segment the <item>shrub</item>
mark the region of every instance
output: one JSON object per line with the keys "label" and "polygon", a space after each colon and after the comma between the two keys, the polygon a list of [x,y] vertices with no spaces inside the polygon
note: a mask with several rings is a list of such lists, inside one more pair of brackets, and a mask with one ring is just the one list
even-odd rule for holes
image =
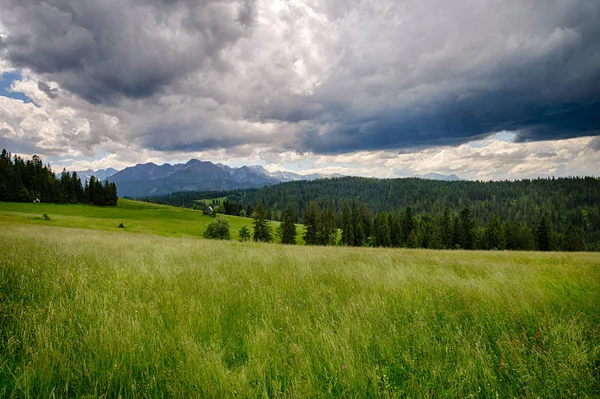
{"label": "shrub", "polygon": [[122,223],[121,222],[118,226],[118,228],[125,228],[124,224]]}
{"label": "shrub", "polygon": [[228,223],[226,219],[221,218],[217,218],[217,219],[210,223],[204,233],[204,238],[215,239],[225,239],[230,240],[230,228]]}
{"label": "shrub", "polygon": [[239,241],[243,242],[251,240],[249,239],[251,238],[249,229],[245,226],[243,226],[239,231],[238,233]]}
{"label": "shrub", "polygon": [[43,215],[43,219],[46,221],[50,221],[51,219],[49,215],[45,213]]}

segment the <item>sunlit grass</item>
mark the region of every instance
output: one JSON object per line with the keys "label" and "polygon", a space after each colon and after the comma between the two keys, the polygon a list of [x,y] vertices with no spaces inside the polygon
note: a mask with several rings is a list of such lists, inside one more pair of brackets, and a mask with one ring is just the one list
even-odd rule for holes
{"label": "sunlit grass", "polygon": [[[152,235],[150,226],[131,234],[138,210],[122,207],[111,210],[117,217],[103,228],[107,218],[89,216],[88,229],[63,228],[60,224],[88,218],[50,208],[43,210],[53,218],[50,222],[5,213],[0,219],[0,397],[100,396],[105,397],[377,397],[599,397],[600,393],[600,260],[596,254],[442,251],[290,246],[229,242]],[[124,230],[110,227],[121,220],[128,227]],[[178,223],[157,217],[162,226]],[[165,209],[176,216],[180,209]]]}
{"label": "sunlit grass", "polygon": [[[39,224],[43,214],[51,216],[51,225],[57,226],[99,230],[114,230],[122,222],[128,232],[157,235],[172,237],[202,237],[207,225],[215,219],[209,215],[204,215],[202,211],[155,204],[119,198],[118,207],[101,207],[88,205],[70,204],[16,203],[0,202],[0,223],[22,223]],[[218,215],[227,220],[230,226],[232,240],[238,240],[238,231],[243,226],[247,226],[252,232],[252,218],[224,215]],[[297,243],[304,243],[302,238],[303,228],[301,224],[297,226]],[[274,230],[280,222],[270,222]]]}

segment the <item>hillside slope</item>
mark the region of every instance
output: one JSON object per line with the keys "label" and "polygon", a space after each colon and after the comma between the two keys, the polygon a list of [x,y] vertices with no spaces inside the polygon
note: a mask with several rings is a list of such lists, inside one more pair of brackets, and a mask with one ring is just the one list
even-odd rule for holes
{"label": "hillside slope", "polygon": [[[31,225],[55,226],[145,234],[173,237],[202,237],[208,225],[215,218],[194,210],[154,204],[120,198],[116,207],[100,207],[71,204],[67,205],[39,203],[20,203],[0,202],[0,223],[23,223]],[[237,241],[239,228],[246,226],[251,232],[253,219],[243,217],[224,215],[218,215],[228,221],[230,226],[232,239]],[[302,225],[297,225],[297,243],[302,244]],[[48,223],[40,217],[45,213],[49,215],[51,219]],[[278,226],[279,222],[270,222],[274,229]],[[125,229],[121,229],[117,227],[120,223],[124,223]]]}

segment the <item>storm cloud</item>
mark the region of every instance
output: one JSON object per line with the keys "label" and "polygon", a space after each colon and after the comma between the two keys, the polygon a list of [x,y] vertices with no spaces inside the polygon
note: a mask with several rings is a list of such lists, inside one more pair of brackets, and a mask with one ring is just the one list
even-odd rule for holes
{"label": "storm cloud", "polygon": [[1,56],[14,67],[33,71],[40,91],[81,118],[112,122],[90,124],[90,131],[82,135],[64,133],[70,144],[94,145],[112,141],[157,151],[200,151],[237,148],[246,145],[300,153],[335,154],[359,151],[456,146],[502,131],[516,132],[515,143],[600,135],[600,4],[597,0],[525,1],[483,0],[479,2],[355,0],[144,0],[0,0]]}
{"label": "storm cloud", "polygon": [[15,66],[29,68],[58,82],[66,89],[93,103],[113,102],[121,97],[148,98],[176,80],[185,78],[186,74],[203,67],[219,68],[219,50],[239,40],[252,23],[252,1],[170,0],[97,1],[93,0],[2,0],[3,22],[8,32],[4,45],[8,58]]}

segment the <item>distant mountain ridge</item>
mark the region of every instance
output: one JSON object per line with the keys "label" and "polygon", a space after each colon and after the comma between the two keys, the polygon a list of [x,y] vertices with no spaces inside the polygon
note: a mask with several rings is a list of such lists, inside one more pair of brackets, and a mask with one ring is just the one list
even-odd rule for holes
{"label": "distant mountain ridge", "polygon": [[203,161],[196,159],[192,159],[184,164],[169,164],[157,165],[153,163],[139,164],[124,169],[106,177],[107,180],[117,184],[119,196],[128,197],[140,197],[167,194],[180,191],[213,191],[247,188],[258,188],[283,182],[302,180],[312,180],[330,177],[338,177],[342,175],[331,175],[317,174],[303,175],[291,172],[283,172],[279,171],[271,173],[259,165],[237,167],[231,167],[219,163],[215,164],[209,161]]}
{"label": "distant mountain ridge", "polygon": [[285,171],[277,171],[270,173],[270,175],[280,180],[280,182],[284,182],[304,180],[310,181],[320,179],[326,178],[330,178],[343,177],[343,175],[339,174],[330,174],[332,175],[316,173],[305,175],[298,174],[293,172]]}
{"label": "distant mountain ridge", "polygon": [[466,179],[461,178],[455,174],[446,175],[437,173],[429,173],[423,176],[417,176],[415,177],[420,177],[426,179],[432,180],[451,181],[465,181]]}
{"label": "distant mountain ridge", "polygon": [[[191,159],[187,162],[173,165],[167,163],[160,165],[152,163],[138,164],[119,171],[113,168],[102,169],[97,171],[89,170],[76,172],[83,181],[88,180],[93,175],[97,179],[117,183],[119,197],[140,197],[161,195],[184,191],[217,191],[250,188],[258,188],[268,185],[294,181],[311,181],[324,178],[343,177],[339,174],[328,175],[316,173],[304,175],[288,171],[280,171],[270,172],[260,165],[232,167],[219,163]],[[465,180],[455,175],[446,175],[435,173],[430,173],[423,176],[416,176],[426,179],[449,181],[458,181]]]}

